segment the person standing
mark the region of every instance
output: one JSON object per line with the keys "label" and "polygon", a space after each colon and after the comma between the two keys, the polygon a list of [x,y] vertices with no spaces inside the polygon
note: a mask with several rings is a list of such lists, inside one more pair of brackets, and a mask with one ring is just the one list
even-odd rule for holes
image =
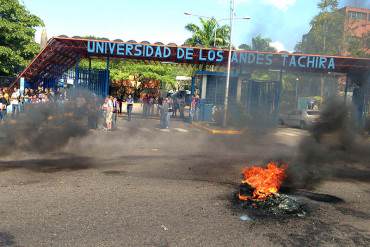
{"label": "person standing", "polygon": [[15,87],[10,99],[10,102],[12,106],[12,115],[13,117],[17,115],[19,112],[19,96],[20,98],[19,90]]}
{"label": "person standing", "polygon": [[3,90],[3,96],[7,103],[7,106],[10,102],[10,97],[8,91],[7,87],[6,89],[5,87]]}
{"label": "person standing", "polygon": [[196,122],[198,119],[197,112],[199,100],[199,96],[197,95],[193,96],[192,99],[190,109],[190,120],[191,122],[195,120]]}
{"label": "person standing", "polygon": [[172,110],[172,115],[173,117],[177,117],[177,110],[179,109],[178,105],[178,101],[177,94],[175,97],[171,98],[171,101],[169,103],[171,104],[173,111]]}
{"label": "person standing", "polygon": [[161,97],[158,97],[157,104],[157,115],[160,116],[161,116],[161,108],[163,101],[163,97],[159,96]]}
{"label": "person standing", "polygon": [[145,94],[145,96],[143,98],[143,115],[144,117],[148,117],[149,102],[149,98],[147,94]]}
{"label": "person standing", "polygon": [[151,95],[149,98],[149,111],[148,109],[149,116],[155,115],[154,114],[154,96]]}
{"label": "person standing", "polygon": [[180,114],[180,118],[183,119],[184,119],[184,114],[186,102],[185,101],[185,97],[182,93],[180,98],[178,98],[178,107]]}
{"label": "person standing", "polygon": [[118,109],[119,107],[118,103],[117,98],[114,97],[112,103],[113,101],[113,127],[115,130],[117,122]]}
{"label": "person standing", "polygon": [[132,113],[134,101],[131,95],[128,95],[128,97],[126,101],[127,105],[127,109],[128,121],[131,121],[132,119]]}
{"label": "person standing", "polygon": [[170,104],[169,99],[167,96],[163,101],[161,105],[159,105],[160,109],[161,116],[160,119],[160,127],[164,129],[167,128],[169,128],[170,114],[169,112],[170,108]]}
{"label": "person standing", "polygon": [[112,125],[113,109],[113,103],[109,96],[107,97],[106,97],[105,101],[102,107],[103,110],[105,114],[106,130],[108,130],[108,131],[112,129]]}
{"label": "person standing", "polygon": [[123,99],[121,94],[120,97],[119,95],[117,102],[118,100],[118,113],[121,114],[122,114],[122,109]]}
{"label": "person standing", "polygon": [[0,121],[4,120],[6,112],[7,102],[5,98],[4,97],[2,92],[0,92]]}

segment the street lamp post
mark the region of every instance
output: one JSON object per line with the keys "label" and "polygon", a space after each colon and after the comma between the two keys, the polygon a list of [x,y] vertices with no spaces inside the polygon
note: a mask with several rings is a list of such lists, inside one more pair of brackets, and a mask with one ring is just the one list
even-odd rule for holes
{"label": "street lamp post", "polygon": [[225,89],[224,106],[223,126],[224,127],[226,127],[227,123],[228,102],[229,87],[230,81],[231,67],[232,47],[232,31],[234,19],[234,10],[235,4],[234,0],[230,0],[230,25],[229,44],[228,64],[227,67],[227,75]]}
{"label": "street lamp post", "polygon": [[[201,18],[214,19],[216,20],[216,26],[219,21],[229,20],[230,22],[229,43],[229,52],[228,56],[227,73],[225,88],[224,113],[223,116],[223,122],[222,124],[224,128],[227,124],[227,120],[228,102],[228,97],[230,80],[231,70],[232,45],[232,31],[234,20],[248,20],[252,18],[248,17],[243,17],[235,18],[234,13],[235,15],[234,9],[235,11],[235,2],[234,0],[230,0],[230,18],[217,19],[213,17],[212,17],[197,15],[191,14],[193,13],[186,12],[183,14],[190,16],[196,16]],[[214,47],[216,47],[216,45],[217,25],[215,28],[214,35]]]}

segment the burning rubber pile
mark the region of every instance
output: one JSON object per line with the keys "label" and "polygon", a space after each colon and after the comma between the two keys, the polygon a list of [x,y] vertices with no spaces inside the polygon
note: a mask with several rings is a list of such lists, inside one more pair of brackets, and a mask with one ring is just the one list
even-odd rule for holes
{"label": "burning rubber pile", "polygon": [[236,198],[238,203],[243,209],[247,209],[256,216],[271,215],[281,216],[286,215],[290,215],[302,217],[306,214],[302,203],[295,198],[278,192],[286,176],[285,172],[287,168],[287,165],[274,162],[269,162],[266,168],[254,166],[243,169],[243,178]]}

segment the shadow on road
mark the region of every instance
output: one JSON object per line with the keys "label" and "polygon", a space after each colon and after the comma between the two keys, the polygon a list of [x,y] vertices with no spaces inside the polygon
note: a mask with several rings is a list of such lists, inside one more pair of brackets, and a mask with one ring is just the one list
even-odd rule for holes
{"label": "shadow on road", "polygon": [[51,159],[32,159],[20,160],[4,161],[0,161],[0,171],[4,171],[12,169],[27,169],[35,172],[50,173],[67,170],[72,171],[86,169],[90,168],[94,162],[92,158],[84,157],[73,156],[71,157],[66,157]]}

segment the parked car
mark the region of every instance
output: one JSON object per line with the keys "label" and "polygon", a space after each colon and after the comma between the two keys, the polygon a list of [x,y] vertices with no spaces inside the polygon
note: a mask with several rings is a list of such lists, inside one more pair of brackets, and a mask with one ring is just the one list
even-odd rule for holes
{"label": "parked car", "polygon": [[305,129],[311,126],[319,120],[320,112],[321,111],[315,110],[296,110],[290,112],[286,114],[280,114],[279,119],[280,124],[285,125],[292,127],[298,127],[302,129]]}

